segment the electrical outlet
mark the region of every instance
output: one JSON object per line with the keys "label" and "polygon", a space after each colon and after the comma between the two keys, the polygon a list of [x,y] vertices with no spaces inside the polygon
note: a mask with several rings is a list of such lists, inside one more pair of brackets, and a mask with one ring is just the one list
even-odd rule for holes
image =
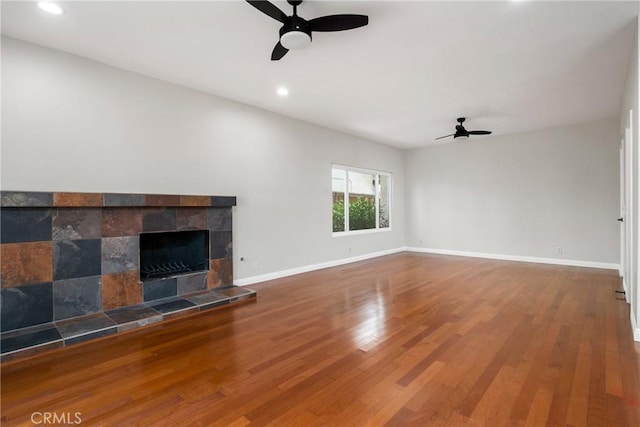
{"label": "electrical outlet", "polygon": [[259,265],[258,261],[256,261],[258,260],[254,261],[253,267],[254,269],[258,269]]}
{"label": "electrical outlet", "polygon": [[562,254],[562,247],[559,246],[555,248],[557,249],[555,250],[556,254]]}
{"label": "electrical outlet", "polygon": [[419,241],[419,245],[422,245],[423,244],[423,240],[421,238]]}

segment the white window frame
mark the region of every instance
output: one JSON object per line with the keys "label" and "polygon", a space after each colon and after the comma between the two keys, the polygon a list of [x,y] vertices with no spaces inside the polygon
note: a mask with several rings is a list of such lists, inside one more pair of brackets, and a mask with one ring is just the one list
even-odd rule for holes
{"label": "white window frame", "polygon": [[[344,197],[345,204],[344,209],[344,225],[345,231],[332,232],[333,237],[351,236],[351,235],[375,233],[384,232],[388,232],[392,230],[392,217],[391,210],[393,193],[392,189],[393,177],[391,172],[347,166],[339,164],[331,164],[332,178],[333,176],[333,169],[339,169],[344,170],[346,174]],[[349,201],[349,172],[364,173],[375,175],[375,218],[376,226],[375,228],[359,230],[348,230]],[[388,194],[389,216],[389,226],[385,228],[380,228],[379,223],[379,192],[380,176],[386,176],[388,179]],[[333,188],[332,186],[331,199],[333,207]]]}

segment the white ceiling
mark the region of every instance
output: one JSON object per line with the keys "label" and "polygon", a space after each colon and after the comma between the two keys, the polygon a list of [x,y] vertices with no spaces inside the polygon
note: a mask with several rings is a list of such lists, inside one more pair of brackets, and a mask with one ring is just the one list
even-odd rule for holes
{"label": "white ceiling", "polygon": [[[34,1],[2,2],[2,34],[80,55],[120,68],[197,89],[386,144],[407,148],[438,143],[433,138],[454,132],[456,117],[467,116],[466,129],[488,129],[499,135],[615,117],[619,111],[639,5],[638,1],[531,1],[469,2],[447,1],[305,1],[298,9],[299,15],[307,19],[330,14],[353,13],[369,15],[369,26],[338,33],[315,33],[312,45],[304,51],[291,51],[281,61],[271,62],[270,53],[277,40],[280,24],[242,0],[224,1],[88,1],[58,2],[65,10],[64,16],[49,15],[37,8]],[[287,85],[291,94],[285,99],[274,94],[279,85]],[[284,0],[273,2],[289,15],[292,9]]]}

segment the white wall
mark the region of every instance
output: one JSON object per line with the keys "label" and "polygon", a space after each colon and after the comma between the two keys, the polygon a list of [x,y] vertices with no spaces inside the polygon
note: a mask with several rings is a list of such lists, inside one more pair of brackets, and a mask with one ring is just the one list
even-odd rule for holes
{"label": "white wall", "polygon": [[639,101],[640,97],[639,88],[639,67],[640,31],[637,26],[640,24],[637,20],[631,58],[628,69],[626,82],[623,96],[619,126],[619,138],[625,135],[625,130],[630,124],[632,129],[632,178],[633,204],[632,215],[626,216],[632,225],[632,232],[626,236],[631,242],[631,250],[632,258],[627,270],[629,278],[627,282],[629,294],[627,298],[631,305],[631,319],[634,330],[634,339],[640,342],[640,329],[637,321],[640,320],[640,293],[638,283],[638,240],[639,212],[640,188],[639,175],[640,163],[639,159],[640,153],[639,139],[640,125],[639,115],[640,111]]}
{"label": "white wall", "polygon": [[[619,229],[616,221],[619,211],[619,138],[617,121],[613,120],[500,137],[472,137],[466,142],[456,142],[405,152],[407,245],[441,250],[618,264],[619,260]],[[562,253],[556,253],[557,246],[562,248]]]}
{"label": "white wall", "polygon": [[394,182],[393,216],[404,218],[404,200],[403,153],[395,149],[231,101],[104,65],[90,60],[9,38],[2,38],[2,155],[1,188],[8,190],[232,195],[238,197],[238,205],[234,210],[234,257],[235,277],[239,279],[402,247],[404,243],[403,221],[395,221],[393,231],[338,238],[331,237],[331,163],[393,172]]}

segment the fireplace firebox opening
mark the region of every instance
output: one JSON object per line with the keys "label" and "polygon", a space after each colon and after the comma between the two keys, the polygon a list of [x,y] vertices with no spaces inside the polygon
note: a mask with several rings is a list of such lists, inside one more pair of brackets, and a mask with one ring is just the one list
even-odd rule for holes
{"label": "fireplace firebox opening", "polygon": [[209,230],[191,230],[187,231],[140,233],[140,281],[146,281],[155,280],[195,272],[207,271],[209,267]]}

